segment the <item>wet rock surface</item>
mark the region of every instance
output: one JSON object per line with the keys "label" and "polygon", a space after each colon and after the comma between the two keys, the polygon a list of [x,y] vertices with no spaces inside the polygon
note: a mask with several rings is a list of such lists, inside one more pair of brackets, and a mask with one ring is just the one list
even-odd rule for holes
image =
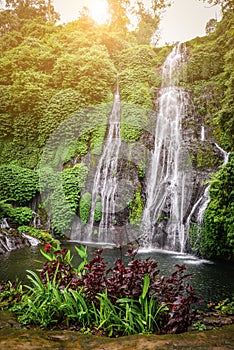
{"label": "wet rock surface", "polygon": [[15,229],[11,228],[0,228],[0,254],[5,254],[13,250],[20,249],[26,247],[34,246],[40,244],[39,240],[27,234],[22,233]]}
{"label": "wet rock surface", "polygon": [[3,254],[8,252],[12,250],[19,249],[28,246],[30,246],[30,243],[26,238],[19,234],[19,232],[13,229],[0,229],[0,254]]}
{"label": "wet rock surface", "polygon": [[90,335],[85,335],[70,331],[58,331],[22,328],[10,314],[6,312],[0,312],[0,350],[18,349],[33,350],[50,349],[59,350],[63,349],[86,350],[145,350],[168,349],[172,350],[177,349],[217,350],[234,349],[234,324],[222,327],[214,328],[208,331],[195,331],[174,335],[139,335],[116,338],[116,339]]}

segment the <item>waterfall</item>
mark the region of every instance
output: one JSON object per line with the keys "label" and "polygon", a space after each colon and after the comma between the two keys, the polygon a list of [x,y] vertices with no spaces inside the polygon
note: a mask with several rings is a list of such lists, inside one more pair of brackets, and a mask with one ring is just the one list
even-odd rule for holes
{"label": "waterfall", "polygon": [[[88,241],[93,241],[92,234],[97,233],[97,241],[100,243],[112,243],[110,233],[114,226],[115,220],[116,195],[118,181],[117,180],[118,159],[121,145],[120,128],[120,113],[121,108],[119,91],[117,85],[117,90],[114,97],[114,102],[111,114],[110,113],[107,135],[103,147],[102,154],[98,163],[94,179],[92,194],[91,208],[89,226],[89,234]],[[101,201],[102,215],[98,228],[95,228],[95,209],[98,197]]]}
{"label": "waterfall", "polygon": [[182,68],[184,62],[183,55],[183,48],[180,43],[173,50],[167,58],[162,68],[162,87],[160,91],[159,104],[159,112],[157,118],[155,133],[155,140],[154,151],[152,157],[146,194],[146,205],[143,213],[141,246],[148,248],[151,246],[164,249],[179,251],[184,251],[187,239],[185,230],[184,219],[186,208],[190,194],[189,184],[190,180],[190,175],[186,165],[189,161],[188,153],[182,143],[182,120],[186,112],[187,98],[187,94],[185,90],[176,86],[178,82],[180,68]]}
{"label": "waterfall", "polygon": [[41,226],[41,219],[37,212],[33,211],[31,212],[33,212],[33,216],[31,221],[32,225],[33,226],[37,228],[41,228],[42,224]]}
{"label": "waterfall", "polygon": [[10,227],[8,223],[6,218],[3,218],[0,224],[0,228],[3,229],[10,229]]}
{"label": "waterfall", "polygon": [[219,151],[220,151],[223,156],[224,159],[223,164],[224,165],[226,165],[228,162],[229,157],[229,153],[224,150],[216,143],[215,144],[215,145]]}
{"label": "waterfall", "polygon": [[201,126],[201,141],[205,141],[205,127],[203,126]]}
{"label": "waterfall", "polygon": [[[202,226],[204,221],[204,217],[205,211],[209,204],[210,200],[209,192],[210,186],[211,185],[208,185],[205,190],[204,194],[203,195],[199,200],[202,204],[200,205],[199,210],[197,216],[197,222],[199,226]],[[219,145],[215,143],[215,145],[220,152],[223,156],[224,160],[222,165],[226,165],[228,161],[229,155],[229,153],[222,149]]]}
{"label": "waterfall", "polygon": [[204,218],[204,215],[205,211],[209,204],[210,200],[209,193],[210,186],[209,184],[206,188],[204,193],[200,201],[202,204],[200,205],[197,217],[197,222],[199,226],[202,226]]}
{"label": "waterfall", "polygon": [[36,238],[31,236],[24,233],[22,233],[22,236],[27,239],[27,240],[30,244],[32,246],[36,246],[40,244],[41,244],[40,240]]}

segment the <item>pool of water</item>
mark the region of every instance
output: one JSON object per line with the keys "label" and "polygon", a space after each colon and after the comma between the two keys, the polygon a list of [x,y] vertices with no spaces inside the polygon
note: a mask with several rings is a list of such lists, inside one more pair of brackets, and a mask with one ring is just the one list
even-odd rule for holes
{"label": "pool of water", "polygon": [[[209,260],[201,260],[191,255],[181,254],[173,252],[168,252],[157,250],[140,250],[135,258],[143,259],[150,257],[154,258],[158,263],[158,268],[160,271],[160,275],[168,276],[174,271],[173,264],[185,264],[187,268],[187,272],[193,274],[189,281],[189,282],[194,288],[198,296],[204,299],[205,303],[212,301],[216,302],[227,297],[230,297],[234,292],[234,265],[230,263],[207,261]],[[0,280],[5,280],[7,279],[14,280],[18,277],[22,281],[27,283],[26,270],[31,270],[36,271],[42,267],[43,258],[38,247],[26,248],[16,250],[0,256]],[[108,262],[111,266],[120,253],[119,249],[113,248],[105,248],[103,254],[104,260]],[[79,264],[79,259],[75,250],[75,243],[66,243],[63,245],[71,250],[74,255],[74,264]],[[91,257],[95,247],[88,247],[89,256]]]}

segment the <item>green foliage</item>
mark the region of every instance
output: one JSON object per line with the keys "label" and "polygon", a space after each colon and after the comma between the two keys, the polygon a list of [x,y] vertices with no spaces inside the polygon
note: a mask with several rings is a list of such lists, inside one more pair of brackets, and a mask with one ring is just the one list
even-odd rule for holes
{"label": "green foliage", "polygon": [[127,26],[130,22],[129,18],[127,14],[130,7],[130,1],[128,0],[117,0],[119,1],[113,0],[108,0],[108,9],[111,16],[110,24],[110,28],[111,30],[120,32],[124,35],[127,31]]}
{"label": "green foliage", "polygon": [[[81,16],[78,20],[63,26],[55,26],[53,22],[47,22],[43,19],[45,14],[40,5],[36,10],[34,1],[27,4],[27,11],[32,9],[37,15],[32,18],[26,14],[18,16],[18,3],[14,2],[13,8],[8,11],[9,18],[5,11],[1,12],[2,18],[0,29],[4,33],[0,39],[1,54],[0,59],[0,123],[0,165],[9,162],[29,168],[35,168],[40,160],[44,146],[52,134],[60,125],[65,120],[88,106],[95,106],[100,103],[112,101],[116,82],[116,74],[118,69],[122,99],[133,103],[140,104],[152,108],[153,88],[159,84],[157,70],[165,56],[165,50],[154,49],[146,45],[131,47],[136,41],[132,33],[121,32],[120,28],[110,29],[107,25],[99,26],[87,15]],[[79,115],[77,126],[80,130],[78,138],[69,151],[66,162],[75,157],[84,156],[89,150],[94,154],[100,155],[106,128],[106,114],[102,117],[93,115]],[[36,17],[42,10],[43,17]]]}
{"label": "green foliage", "polygon": [[11,218],[17,225],[20,225],[29,224],[33,216],[33,212],[30,208],[26,207],[19,207],[13,208],[12,205],[6,202],[11,200],[9,199],[7,200],[0,201],[0,218],[7,217]]}
{"label": "green foliage", "polygon": [[95,316],[95,320],[94,324],[98,329],[102,329],[111,337],[117,334],[125,335],[140,334],[150,334],[155,329],[159,330],[161,325],[161,320],[163,312],[167,310],[166,306],[160,307],[159,306],[157,299],[153,298],[148,299],[142,294],[138,300],[126,298],[117,299],[115,306],[105,292],[100,294],[97,298],[99,302],[99,309],[93,308],[93,312]]}
{"label": "green foliage", "polygon": [[54,94],[46,107],[46,109],[40,121],[39,128],[39,140],[41,145],[44,145],[47,139],[60,124],[62,122],[67,118],[73,113],[78,111],[85,106],[80,93],[76,90],[70,88],[68,89],[63,89],[59,91]]}
{"label": "green foliage", "polygon": [[141,191],[139,190],[135,193],[134,198],[134,199],[128,203],[128,206],[130,210],[129,219],[130,223],[133,225],[140,226],[142,218],[143,208],[144,210],[144,204],[141,197]]}
{"label": "green foliage", "polygon": [[94,210],[94,220],[97,222],[101,221],[102,215],[102,208],[101,197],[99,196],[97,196]]}
{"label": "green foliage", "polygon": [[231,298],[227,298],[223,300],[219,301],[219,302],[215,307],[216,310],[222,315],[234,315],[234,296],[230,299]]}
{"label": "green foliage", "polygon": [[198,111],[206,122],[212,126],[215,137],[219,139],[222,146],[228,150],[233,150],[234,120],[233,115],[233,26],[234,20],[233,11],[229,10],[224,12],[222,20],[218,23],[214,32],[205,37],[200,38],[196,38],[187,43],[189,57],[186,69],[186,76],[184,75],[184,83],[195,90],[195,103],[198,107]]}
{"label": "green foliage", "polygon": [[194,323],[192,327],[192,330],[197,331],[203,331],[207,329],[206,325],[203,323],[199,321],[198,321]]}
{"label": "green foliage", "polygon": [[29,273],[28,278],[32,285],[26,287],[30,290],[29,294],[24,294],[21,300],[20,304],[14,306],[11,310],[19,314],[18,319],[23,324],[32,324],[36,325],[38,324],[42,327],[46,327],[53,324],[57,323],[61,316],[61,304],[63,304],[64,300],[62,297],[62,293],[57,287],[55,281],[48,281],[46,285],[42,283],[39,277],[35,272],[31,271],[26,271]]}
{"label": "green foliage", "polygon": [[90,150],[92,154],[96,155],[100,155],[102,151],[103,143],[106,132],[106,131],[108,124],[108,119],[109,115],[111,112],[112,105],[108,103],[106,103],[95,107],[95,108],[90,109],[87,114],[86,119],[86,123],[88,123],[88,126],[85,126],[84,131],[84,133],[90,132]]}
{"label": "green foliage", "polygon": [[7,165],[3,166],[0,166],[0,198],[4,200],[9,199],[15,201],[19,204],[25,204],[33,198],[38,192],[38,173],[29,169],[24,168],[14,165]]}
{"label": "green foliage", "polygon": [[22,284],[17,279],[15,282],[7,281],[0,282],[0,310],[1,310],[12,307],[14,305],[18,303],[21,298],[23,294]]}
{"label": "green foliage", "polygon": [[150,46],[144,45],[133,47],[123,51],[119,57],[118,66],[120,70],[119,79],[120,90],[121,100],[132,103],[139,104],[148,108],[153,108],[152,102],[154,95],[154,90],[160,83],[160,79],[157,73],[156,68],[162,65],[161,58],[157,56],[155,52]]}
{"label": "green foliage", "polygon": [[149,116],[149,111],[148,111],[139,105],[136,105],[128,103],[124,103],[122,104],[121,115],[121,136],[122,140],[130,142],[134,142],[138,140],[142,134],[147,125]]}
{"label": "green foliage", "polygon": [[70,205],[71,209],[73,209],[75,213],[78,207],[78,203],[80,196],[80,191],[84,188],[86,179],[88,174],[88,170],[87,166],[83,163],[78,163],[80,164],[76,164],[73,168],[68,168],[63,170],[62,173],[62,183],[66,200],[67,200]]}
{"label": "green foliage", "polygon": [[58,186],[50,198],[52,207],[51,213],[50,215],[52,220],[51,222],[54,229],[56,233],[62,235],[66,234],[70,232],[72,222],[75,216],[74,210],[71,207],[69,203],[66,199],[64,195],[64,191],[62,187]]}
{"label": "green foliage", "polygon": [[12,210],[12,205],[10,203],[6,203],[8,202],[8,199],[4,200],[1,200],[0,203],[0,219],[4,218],[5,217],[9,216]]}
{"label": "green foliage", "polygon": [[215,157],[212,149],[206,145],[199,145],[199,149],[197,150],[196,151],[196,167],[199,168],[214,168],[216,164],[217,165],[218,161]]}
{"label": "green foliage", "polygon": [[[110,101],[110,91],[113,87],[115,83],[116,71],[114,66],[109,57],[108,53],[104,47],[95,45],[89,48],[81,48],[77,50],[75,54],[65,54],[57,60],[56,64],[53,71],[53,80],[57,88],[72,88],[79,91],[86,105],[94,105],[98,103]],[[95,60],[92,58],[95,57]]]}
{"label": "green foliage", "polygon": [[229,156],[229,162],[219,170],[219,172],[214,175],[211,181],[210,190],[210,203],[205,213],[205,224],[203,233],[204,247],[204,252],[209,257],[224,257],[227,259],[232,259],[234,252],[234,219],[233,215],[234,205],[234,155],[232,152]]}
{"label": "green foliage", "polygon": [[14,219],[15,223],[20,224],[18,225],[23,225],[28,223],[31,221],[33,214],[32,210],[30,208],[26,207],[19,207],[17,208],[13,208],[11,211],[9,216]]}
{"label": "green foliage", "polygon": [[79,212],[82,224],[86,224],[88,221],[90,213],[91,205],[92,196],[91,193],[87,192],[83,194],[80,201]]}
{"label": "green foliage", "polygon": [[[51,134],[43,153],[42,160],[42,164],[49,164],[54,167],[58,167],[69,166],[69,161],[75,158],[79,158],[84,155],[89,151],[93,154],[100,154],[101,152],[107,125],[107,117],[111,109],[111,104],[101,104],[101,105],[85,109],[80,112],[75,113],[69,116],[67,115],[66,119],[62,122],[54,121],[51,113],[51,120],[54,124],[51,129],[45,129],[44,136],[48,135],[49,130],[53,130],[57,123],[57,127],[53,134]],[[46,140],[44,139],[42,143]]]}
{"label": "green foliage", "polygon": [[234,99],[233,95],[234,83],[233,62],[234,56],[234,48],[225,55],[225,66],[224,70],[225,78],[225,84],[224,101],[223,99],[222,107],[219,111],[217,115],[217,120],[219,124],[221,131],[221,141],[226,149],[234,150]]}
{"label": "green foliage", "polygon": [[158,30],[158,28],[160,21],[160,17],[163,10],[168,6],[170,6],[170,2],[164,1],[153,0],[147,5],[143,2],[138,1],[135,7],[135,11],[137,16],[138,22],[136,30],[134,32],[135,35],[139,44],[156,44],[158,38],[156,34]]}
{"label": "green foliage", "polygon": [[51,168],[42,168],[40,174],[41,188],[44,204],[52,221],[52,226],[58,234],[65,234],[70,231],[72,222],[78,208],[80,193],[84,186],[88,172],[88,169],[86,165],[82,163],[78,163],[72,168],[67,168],[60,172],[53,171]]}
{"label": "green foliage", "polygon": [[196,254],[203,250],[203,245],[204,245],[202,237],[203,227],[199,227],[199,225],[192,223],[189,230],[189,242],[192,252]]}
{"label": "green foliage", "polygon": [[48,5],[46,0],[39,0],[41,1],[33,0],[26,1],[16,0],[6,0],[5,4],[6,8],[5,12],[6,11],[8,11],[16,16],[19,21],[27,19],[32,19],[36,17],[37,17],[44,21],[54,21],[59,18],[58,12],[57,14],[51,1],[48,7]]}

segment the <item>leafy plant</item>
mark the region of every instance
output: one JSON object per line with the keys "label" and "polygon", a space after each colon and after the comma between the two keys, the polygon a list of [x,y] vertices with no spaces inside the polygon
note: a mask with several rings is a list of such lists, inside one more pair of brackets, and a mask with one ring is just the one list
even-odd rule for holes
{"label": "leafy plant", "polygon": [[232,299],[228,298],[225,299],[218,302],[218,303],[215,307],[215,309],[222,315],[226,315],[224,314],[230,315],[234,315],[234,297],[233,295]]}
{"label": "leafy plant", "polygon": [[31,221],[33,214],[32,210],[30,208],[26,207],[19,207],[17,208],[13,208],[9,216],[14,219],[15,222],[20,225],[27,224]]}
{"label": "leafy plant", "polygon": [[12,205],[10,203],[6,203],[10,200],[8,199],[4,199],[6,200],[1,200],[0,203],[0,219],[1,219],[7,216],[10,216],[10,214],[12,210]]}
{"label": "leafy plant", "polygon": [[207,328],[205,324],[199,321],[195,322],[192,326],[192,330],[197,331],[203,331],[207,329]]}
{"label": "leafy plant", "polygon": [[88,174],[88,170],[87,166],[83,163],[78,163],[80,164],[76,164],[73,168],[68,168],[63,170],[62,173],[62,183],[65,194],[65,196],[71,207],[75,212],[78,208],[78,204],[80,196],[80,192],[84,187],[86,179]]}
{"label": "leafy plant", "polygon": [[234,315],[234,296],[233,294],[232,298],[227,298],[223,300],[221,300],[217,303],[210,302],[208,305],[208,307],[217,311],[221,314],[219,315]]}
{"label": "leafy plant", "polygon": [[6,200],[8,199],[16,201],[20,205],[25,204],[35,196],[38,192],[38,173],[29,169],[23,168],[19,166],[13,165],[7,165],[3,166],[0,166],[0,195],[1,199]]}
{"label": "leafy plant", "polygon": [[17,279],[14,283],[8,280],[6,281],[4,281],[0,282],[0,310],[7,308],[8,308],[19,302],[23,294],[22,284]]}
{"label": "leafy plant", "polygon": [[139,190],[135,193],[134,198],[134,199],[128,203],[128,206],[130,210],[129,219],[129,220],[131,224],[139,226],[141,222],[142,218],[142,214],[144,207],[142,199],[140,190]]}
{"label": "leafy plant", "polygon": [[102,207],[101,198],[102,197],[98,196],[97,197],[94,210],[94,220],[97,222],[101,221],[102,215]]}
{"label": "leafy plant", "polygon": [[56,273],[52,281],[47,280],[47,284],[43,284],[39,277],[34,271],[28,271],[28,278],[31,284],[26,286],[29,292],[23,296],[19,304],[16,304],[12,309],[18,316],[19,321],[23,324],[30,324],[39,325],[43,327],[46,327],[50,325],[55,324],[61,320],[62,320],[62,313],[60,309],[63,302],[63,294],[58,288],[55,281],[56,277]]}
{"label": "leafy plant", "polygon": [[91,193],[87,192],[83,194],[80,201],[79,212],[81,220],[81,221],[83,224],[87,223],[89,218],[91,206],[91,201],[92,197]]}
{"label": "leafy plant", "polygon": [[219,172],[214,175],[211,180],[210,191],[210,203],[205,213],[204,222],[205,220],[204,229],[202,232],[203,247],[205,255],[209,257],[220,256],[225,256],[227,260],[232,258],[234,254],[234,219],[233,215],[234,201],[234,194],[233,190],[234,184],[234,154],[230,152],[228,163],[219,170]]}

